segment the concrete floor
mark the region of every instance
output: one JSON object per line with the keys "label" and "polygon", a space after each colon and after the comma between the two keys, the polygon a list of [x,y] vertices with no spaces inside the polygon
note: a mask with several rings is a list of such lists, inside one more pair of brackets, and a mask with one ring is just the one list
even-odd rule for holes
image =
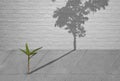
{"label": "concrete floor", "polygon": [[120,50],[79,50],[75,51],[67,50],[42,50],[38,52],[38,54],[33,57],[32,56],[31,63],[31,67],[30,65],[31,70],[31,74],[27,75],[27,56],[20,51],[18,50],[11,50],[7,51],[0,51],[0,81],[120,81]]}

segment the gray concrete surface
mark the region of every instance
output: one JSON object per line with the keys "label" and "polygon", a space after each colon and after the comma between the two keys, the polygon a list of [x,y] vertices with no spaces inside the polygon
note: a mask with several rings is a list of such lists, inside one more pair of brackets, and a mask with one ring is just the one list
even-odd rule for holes
{"label": "gray concrete surface", "polygon": [[32,73],[28,75],[26,74],[27,70],[27,56],[18,50],[10,50],[8,51],[0,51],[0,81],[120,81],[120,50],[79,50],[75,51],[67,50],[43,50],[39,51],[37,55],[31,58],[31,71]]}
{"label": "gray concrete surface", "polygon": [[[57,9],[55,8],[60,8],[64,6],[66,0],[57,0],[57,1],[53,3],[52,0],[0,0],[0,49],[6,49],[10,50],[24,47],[24,45],[27,41],[30,45],[30,47],[36,48],[43,45],[44,49],[72,49],[73,47],[73,38],[71,34],[70,34],[65,30],[61,28],[54,27],[55,21],[56,19],[53,18],[53,12]],[[86,32],[86,36],[83,38],[78,38],[77,41],[77,48],[80,49],[120,49],[120,0],[109,0],[109,4],[106,8],[105,10],[100,10],[99,12],[95,13],[91,13],[91,15],[89,15],[89,19],[84,25]]]}

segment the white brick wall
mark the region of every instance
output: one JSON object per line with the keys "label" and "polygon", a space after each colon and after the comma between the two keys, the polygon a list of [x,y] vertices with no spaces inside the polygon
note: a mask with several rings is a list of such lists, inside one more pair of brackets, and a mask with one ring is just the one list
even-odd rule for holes
{"label": "white brick wall", "polygon": [[[64,0],[57,0],[57,2],[53,3],[52,4],[51,0],[1,0],[0,3],[0,49],[5,49],[3,48],[10,49],[16,49],[20,48],[24,46],[24,43],[28,42],[30,45],[30,46],[34,48],[34,47],[43,46],[45,50],[46,49],[72,49],[72,43],[73,39],[71,34],[67,33],[68,32],[63,29],[61,29],[54,27],[55,19],[52,18],[53,12],[56,8],[57,7],[62,7],[63,4],[64,6]],[[92,14],[89,15],[89,21],[85,24],[85,28],[87,31],[87,36],[83,38],[78,38],[77,41],[77,48],[80,49],[120,49],[120,9],[119,4],[120,6],[120,1],[118,0],[110,0],[109,5],[110,6],[107,6],[106,10],[102,10],[96,13]]]}

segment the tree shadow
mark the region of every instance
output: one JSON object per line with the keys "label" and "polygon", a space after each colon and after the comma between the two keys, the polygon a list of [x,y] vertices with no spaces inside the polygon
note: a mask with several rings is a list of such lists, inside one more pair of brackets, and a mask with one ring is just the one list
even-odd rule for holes
{"label": "tree shadow", "polygon": [[[82,37],[86,36],[86,31],[84,27],[84,24],[89,20],[89,16],[88,15],[92,12],[94,13],[102,9],[106,9],[106,5],[107,7],[108,5],[109,0],[66,0],[66,4],[63,7],[59,8],[58,8],[54,11],[53,18],[56,18],[55,25],[55,27],[63,28],[73,35],[73,47],[75,51],[77,47],[76,48],[77,37]],[[58,1],[56,0],[52,0],[52,2]]]}
{"label": "tree shadow", "polygon": [[43,65],[30,72],[29,74],[31,74],[47,66],[55,62],[68,55],[74,51],[76,50],[72,50],[59,57]]}

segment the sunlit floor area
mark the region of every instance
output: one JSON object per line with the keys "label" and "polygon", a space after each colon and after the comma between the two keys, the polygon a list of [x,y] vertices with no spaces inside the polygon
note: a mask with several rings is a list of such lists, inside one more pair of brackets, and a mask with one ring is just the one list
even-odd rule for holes
{"label": "sunlit floor area", "polygon": [[28,76],[27,71],[27,56],[20,51],[19,50],[15,50],[3,51],[1,49],[0,54],[0,81],[120,81],[120,50],[75,50],[77,51],[71,50],[40,50],[36,55],[31,58],[30,63],[30,73]]}

